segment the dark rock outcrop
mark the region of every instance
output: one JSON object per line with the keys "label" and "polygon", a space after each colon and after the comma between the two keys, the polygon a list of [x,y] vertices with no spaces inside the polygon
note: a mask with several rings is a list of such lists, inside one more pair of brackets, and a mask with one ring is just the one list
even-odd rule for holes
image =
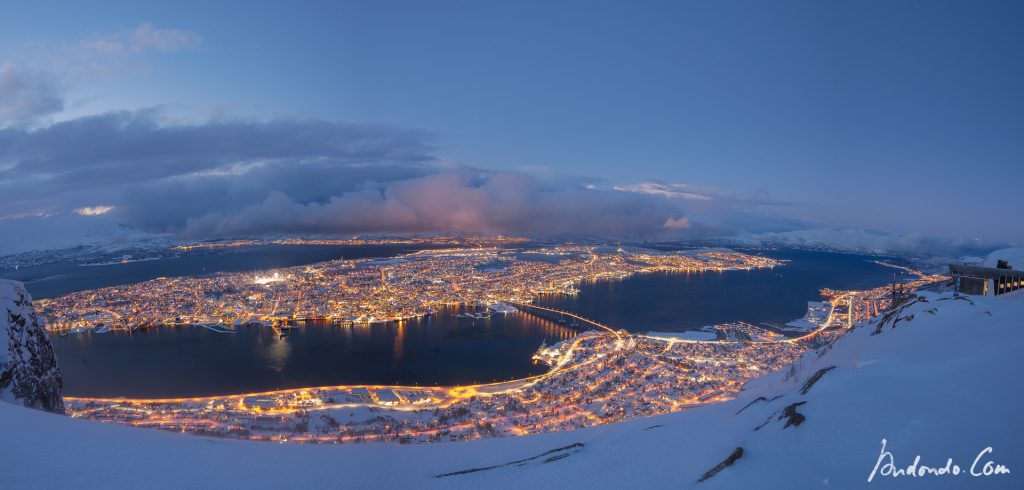
{"label": "dark rock outcrop", "polygon": [[833,365],[828,367],[820,369],[816,372],[809,378],[805,382],[800,391],[800,394],[805,395],[809,392],[813,385],[819,381],[823,375],[837,367]]}
{"label": "dark rock outcrop", "polygon": [[0,400],[42,410],[63,414],[65,410],[62,395],[62,376],[51,345],[43,326],[36,315],[31,298],[21,283],[0,279]]}
{"label": "dark rock outcrop", "polygon": [[783,409],[782,413],[777,420],[787,420],[783,428],[789,428],[791,425],[796,427],[801,425],[806,419],[804,415],[796,411],[797,407],[806,403],[806,400],[789,405]]}
{"label": "dark rock outcrop", "polygon": [[703,474],[697,481],[699,483],[707,480],[714,476],[725,468],[730,466],[743,456],[744,450],[742,447],[737,447],[727,458],[720,463]]}

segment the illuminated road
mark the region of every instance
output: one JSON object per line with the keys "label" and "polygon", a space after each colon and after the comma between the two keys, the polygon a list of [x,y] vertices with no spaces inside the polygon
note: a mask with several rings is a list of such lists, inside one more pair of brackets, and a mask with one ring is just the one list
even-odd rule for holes
{"label": "illuminated road", "polygon": [[[233,399],[237,398],[279,396],[304,391],[343,391],[361,387],[366,388],[372,391],[382,389],[432,391],[445,393],[446,399],[433,403],[407,407],[408,410],[446,407],[457,401],[467,399],[474,396],[485,396],[521,390],[538,382],[558,375],[568,370],[579,369],[599,360],[599,358],[590,359],[581,363],[570,364],[578,343],[585,338],[577,338],[572,340],[564,355],[547,373],[513,380],[499,382],[445,387],[435,386],[431,387],[388,385],[344,385],[298,388],[239,394],[202,397],[170,398],[94,398],[69,396],[64,398],[72,401],[83,402],[149,404],[176,403],[201,403],[228,398]],[[616,337],[615,349],[619,350],[630,347],[631,343],[625,341],[621,333],[610,327],[594,320],[567,311],[508,300],[503,301],[524,310],[536,309],[566,316],[598,328]],[[797,342],[815,337],[831,326],[834,320],[834,307],[827,320],[819,328],[800,337],[781,340],[765,341],[761,343],[782,342]],[[721,341],[715,340],[698,340],[657,338],[670,344],[676,343],[716,343]],[[359,406],[375,406],[374,402],[335,404],[328,408],[347,408]],[[391,410],[401,410],[404,408],[392,407]]]}

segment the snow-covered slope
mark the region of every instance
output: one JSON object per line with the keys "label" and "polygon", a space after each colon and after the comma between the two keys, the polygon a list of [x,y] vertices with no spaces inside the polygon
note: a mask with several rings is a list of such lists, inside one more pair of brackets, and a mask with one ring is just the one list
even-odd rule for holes
{"label": "snow-covered slope", "polygon": [[21,283],[7,280],[0,280],[0,400],[23,405],[27,407],[63,413],[62,378],[53,350],[42,324],[37,318],[31,298]]}
{"label": "snow-covered slope", "polygon": [[813,248],[846,250],[870,253],[891,253],[896,248],[904,249],[900,245],[901,237],[861,229],[847,228],[815,228],[781,232],[768,232],[749,236],[744,239],[754,243],[769,245],[796,246]]}
{"label": "snow-covered slope", "polygon": [[725,240],[738,244],[802,248],[806,249],[914,257],[929,256],[958,257],[967,254],[984,254],[997,245],[968,240],[936,238],[914,233],[898,234],[854,228],[813,228],[779,232],[769,232],[753,234],[745,234]]}
{"label": "snow-covered slope", "polygon": [[172,242],[167,236],[147,233],[118,223],[107,216],[85,216],[69,213],[40,217],[27,217],[0,221],[0,257],[46,252],[50,256],[52,251],[76,249],[83,253],[109,253],[146,247],[157,247],[166,246]]}
{"label": "snow-covered slope", "polygon": [[[1020,372],[1024,361],[1024,294],[956,300],[949,295],[922,293],[923,299],[888,319],[878,335],[875,325],[862,325],[824,350],[810,352],[791,368],[752,381],[737,400],[678,413],[576,431],[468,442],[402,446],[385,444],[334,446],[310,446],[217,440],[75,420],[0,403],[2,480],[12,488],[238,488],[299,488],[322,486],[349,488],[698,488],[721,489],[762,488],[1023,488],[1024,454]],[[880,455],[883,438],[897,465],[905,467],[921,454],[921,465],[944,466],[949,457],[962,468],[959,476],[894,477],[877,475],[872,483],[866,482]],[[976,472],[989,460],[1010,467],[1010,475],[970,476],[972,461],[987,447]],[[743,454],[704,482],[696,483],[707,472],[735,454]]]}
{"label": "snow-covered slope", "polygon": [[1008,261],[1009,265],[1015,269],[1024,269],[1024,247],[1013,247],[994,251],[985,258],[982,264],[983,266],[992,267],[996,267],[998,260],[1004,260]]}

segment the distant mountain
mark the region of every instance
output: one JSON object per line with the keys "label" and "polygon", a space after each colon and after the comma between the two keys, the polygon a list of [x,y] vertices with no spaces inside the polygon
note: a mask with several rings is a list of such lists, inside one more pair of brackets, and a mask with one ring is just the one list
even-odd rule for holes
{"label": "distant mountain", "polygon": [[170,236],[147,233],[119,223],[106,216],[85,216],[67,213],[42,217],[29,217],[0,221],[0,269],[6,264],[26,264],[113,253],[131,250],[162,248],[174,243]]}
{"label": "distant mountain", "polygon": [[0,280],[0,400],[57,413],[65,413],[62,395],[62,376],[51,344],[41,322],[36,315],[31,298],[21,283],[7,280]]}
{"label": "distant mountain", "polygon": [[781,232],[769,232],[744,235],[721,239],[726,243],[737,245],[789,247],[817,250],[913,257],[940,256],[947,257],[959,257],[967,255],[984,255],[1000,245],[972,240],[963,240],[936,238],[914,233],[904,234],[896,234],[857,228],[814,228]]}

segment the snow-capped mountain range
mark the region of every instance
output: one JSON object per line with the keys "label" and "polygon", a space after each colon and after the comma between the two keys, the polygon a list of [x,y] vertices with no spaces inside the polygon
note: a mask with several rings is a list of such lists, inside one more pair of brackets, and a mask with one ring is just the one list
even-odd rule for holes
{"label": "snow-capped mountain range", "polygon": [[969,254],[982,255],[1002,245],[973,240],[959,240],[935,238],[913,233],[907,234],[898,234],[854,228],[830,228],[826,227],[777,232],[769,232],[753,234],[748,233],[720,239],[726,243],[735,245],[784,247],[817,250],[913,257],[941,256],[946,257],[958,257]]}
{"label": "snow-capped mountain range", "polygon": [[79,259],[121,252],[160,249],[176,243],[169,235],[147,233],[120,223],[106,216],[86,216],[70,213],[0,220],[0,267],[73,259]]}

